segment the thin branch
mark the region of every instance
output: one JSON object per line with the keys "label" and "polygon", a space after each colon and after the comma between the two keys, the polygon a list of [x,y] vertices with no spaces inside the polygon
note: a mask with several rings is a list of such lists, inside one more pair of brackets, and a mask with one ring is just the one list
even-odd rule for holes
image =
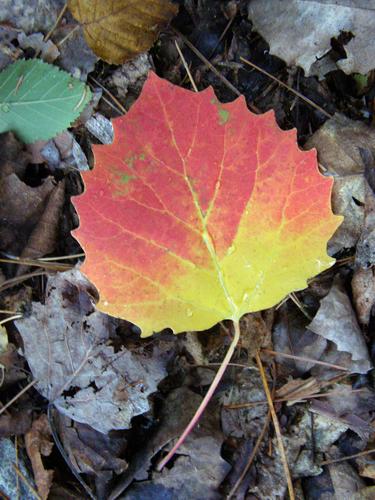
{"label": "thin branch", "polygon": [[341,462],[355,458],[357,458],[373,453],[375,453],[375,449],[369,449],[371,450],[366,450],[355,454],[339,458],[330,460],[326,460],[319,463],[319,466],[328,465],[335,463]]}
{"label": "thin branch", "polygon": [[67,3],[66,2],[59,14],[54,24],[50,30],[47,34],[44,39],[44,42],[47,42],[56,28],[57,28],[61,21],[63,17],[66,12],[68,7]]}
{"label": "thin branch", "polygon": [[240,60],[246,64],[250,66],[275,81],[279,84],[314,108],[322,113],[329,118],[333,118],[333,116],[317,104],[302,94],[298,91],[286,84],[270,73],[258,66],[252,62],[240,56]]}
{"label": "thin branch", "polygon": [[189,68],[181,50],[177,42],[177,40],[175,40],[175,45],[179,55],[181,59],[185,69],[190,81],[193,88],[195,92],[198,92],[198,89],[193,78]]}
{"label": "thin branch", "polygon": [[273,356],[278,356],[290,359],[313,363],[324,366],[334,369],[348,372],[350,371],[346,368],[342,366],[321,361],[306,357],[298,356],[271,350],[267,349],[263,349],[260,351]]}
{"label": "thin branch", "polygon": [[[227,500],[230,500],[235,493],[250,469],[252,464],[253,463],[260,446],[263,440],[271,419],[271,414],[270,409],[267,414],[260,434],[257,439],[254,447],[246,465],[243,470],[240,476],[230,491],[227,497]],[[275,389],[276,383],[275,377],[273,377],[272,398],[274,398]],[[275,367],[274,364],[273,362],[273,367]]]}
{"label": "thin branch", "polygon": [[120,112],[124,114],[128,113],[127,112],[127,111],[118,99],[103,85],[100,82],[90,75],[89,78],[105,92],[113,101],[117,106],[119,111]]}
{"label": "thin branch", "polygon": [[7,403],[1,408],[0,409],[0,415],[8,408],[21,396],[34,385],[38,382],[37,381],[36,379],[34,380],[28,384],[16,395]]}
{"label": "thin branch", "polygon": [[287,484],[290,500],[295,500],[295,496],[290,472],[289,467],[287,461],[285,450],[282,438],[281,431],[278,419],[276,412],[274,408],[272,397],[268,384],[265,373],[263,365],[258,352],[256,354],[256,361],[259,368],[260,374],[264,388],[275,431],[281,458],[287,482]]}
{"label": "thin branch", "polygon": [[185,36],[175,30],[178,35],[194,54],[217,76],[227,87],[230,90],[237,96],[241,96],[241,92],[229,82],[215,67]]}
{"label": "thin branch", "polygon": [[38,493],[33,487],[24,475],[20,470],[17,465],[13,463],[12,465],[18,477],[20,478],[30,491],[38,500],[42,500],[42,499]]}

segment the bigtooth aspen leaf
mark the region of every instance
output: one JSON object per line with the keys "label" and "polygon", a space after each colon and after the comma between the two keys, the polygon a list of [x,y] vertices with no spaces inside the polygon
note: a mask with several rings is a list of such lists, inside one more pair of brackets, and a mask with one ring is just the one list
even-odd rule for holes
{"label": "bigtooth aspen leaf", "polygon": [[127,319],[140,327],[144,337],[169,326],[176,333],[188,330],[204,330],[224,319],[238,320],[243,314],[271,307],[292,291],[305,289],[308,279],[330,267],[335,261],[326,254],[326,243],[340,223],[341,218],[332,214],[330,203],[332,180],[321,175],[318,171],[315,151],[302,152],[297,145],[295,131],[282,131],[276,124],[273,111],[257,116],[248,110],[243,96],[228,104],[220,104],[211,88],[194,93],[174,85],[151,73],[139,98],[125,116],[113,120],[115,139],[113,145],[95,146],[95,169],[85,175],[86,192],[74,200],[81,222],[75,234],[87,254],[82,270],[96,285],[100,293],[99,309],[109,314]]}

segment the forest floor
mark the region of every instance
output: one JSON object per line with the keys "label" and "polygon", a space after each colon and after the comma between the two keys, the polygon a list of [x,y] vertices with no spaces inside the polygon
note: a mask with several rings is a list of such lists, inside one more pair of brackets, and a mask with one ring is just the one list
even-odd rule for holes
{"label": "forest floor", "polygon": [[[94,99],[70,129],[53,139],[26,146],[9,131],[0,136],[0,496],[4,498],[193,499],[270,499],[289,498],[284,460],[288,465],[296,498],[310,500],[375,498],[375,441],[374,422],[375,402],[373,360],[375,349],[375,193],[375,69],[375,47],[366,30],[375,23],[374,6],[359,1],[348,7],[336,6],[337,30],[324,21],[329,2],[289,1],[289,18],[273,14],[275,1],[215,0],[179,0],[179,13],[161,33],[151,49],[122,65],[111,65],[98,58],[86,44],[81,27],[70,34],[76,23],[67,9],[57,27],[53,25],[65,2],[58,0],[39,0],[31,17],[17,0],[5,0],[0,7],[0,70],[16,59],[42,57],[90,85]],[[290,294],[283,302],[266,311],[245,315],[241,321],[241,340],[222,381],[201,420],[171,462],[160,473],[156,466],[189,422],[211,382],[231,340],[231,322],[222,322],[206,332],[187,332],[176,336],[167,330],[141,340],[137,326],[94,312],[78,270],[85,254],[70,232],[79,224],[70,198],[83,192],[81,172],[93,167],[92,144],[109,144],[114,137],[110,119],[123,115],[138,97],[150,69],[175,84],[191,90],[186,64],[199,91],[211,85],[220,101],[229,102],[243,94],[250,109],[259,113],[274,110],[278,125],[285,130],[296,129],[300,149],[316,148],[321,172],[334,178],[332,209],[346,218],[328,244],[328,253],[337,259],[333,267],[311,280],[307,289]],[[142,409],[134,413],[130,428],[107,432],[107,423],[100,422],[104,404],[100,367],[92,368],[92,394],[83,410],[79,403],[83,388],[73,378],[55,403],[46,399],[31,368],[40,354],[41,345],[24,345],[24,330],[34,337],[47,322],[51,337],[67,327],[78,333],[88,327],[107,330],[106,336],[115,353],[125,349],[144,383],[154,387],[150,394],[131,401]],[[316,44],[311,40],[308,21],[302,16],[293,18],[299,4],[316,4]],[[280,448],[261,377],[263,370],[267,377],[284,445]],[[64,359],[52,359],[45,370],[59,375]],[[76,421],[62,411],[64,397],[71,402]],[[352,38],[363,44],[351,51]],[[117,397],[120,405],[126,397],[125,391]],[[159,382],[147,380],[155,371]],[[43,39],[52,28],[49,45]],[[176,42],[182,51],[185,63],[176,49]],[[300,42],[305,33],[310,44]],[[141,370],[151,364],[154,371]]]}

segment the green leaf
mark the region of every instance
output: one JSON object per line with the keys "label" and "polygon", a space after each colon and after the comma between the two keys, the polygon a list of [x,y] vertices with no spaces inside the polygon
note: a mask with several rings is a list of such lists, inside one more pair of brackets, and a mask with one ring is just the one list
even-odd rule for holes
{"label": "green leaf", "polygon": [[10,130],[16,133],[19,138],[26,143],[31,143],[41,139],[46,140],[53,137],[68,127],[79,115],[91,98],[91,92],[85,84],[74,78],[70,74],[40,60],[18,60],[0,73],[0,133]]}

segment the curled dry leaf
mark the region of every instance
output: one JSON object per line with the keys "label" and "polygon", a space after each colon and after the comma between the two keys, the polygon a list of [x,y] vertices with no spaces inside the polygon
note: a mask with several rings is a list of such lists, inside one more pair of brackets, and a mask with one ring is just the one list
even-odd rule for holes
{"label": "curled dry leaf", "polygon": [[53,442],[51,436],[51,431],[49,425],[47,416],[43,413],[38,419],[33,422],[31,430],[25,434],[25,440],[26,450],[31,462],[36,483],[39,495],[42,500],[46,500],[48,497],[53,478],[53,471],[45,469],[42,459],[42,456],[49,456],[53,447]]}
{"label": "curled dry leaf", "polygon": [[68,6],[73,15],[82,25],[87,43],[99,57],[112,64],[121,64],[150,48],[156,39],[158,32],[164,24],[168,23],[177,12],[177,6],[168,0],[68,0]]}
{"label": "curled dry leaf", "polygon": [[34,376],[38,381],[36,387],[42,395],[51,401],[59,411],[73,419],[91,426],[98,431],[105,433],[113,429],[122,429],[130,427],[130,422],[133,416],[146,412],[149,408],[148,396],[156,391],[157,385],[166,374],[165,367],[166,360],[161,355],[152,357],[148,354],[124,349],[116,352],[109,342],[110,336],[114,334],[116,325],[109,317],[94,310],[88,291],[88,285],[77,269],[49,278],[47,286],[45,304],[33,302],[31,316],[18,320],[16,325],[22,336],[24,347],[24,354]]}
{"label": "curled dry leaf", "polygon": [[270,45],[270,52],[286,61],[288,65],[297,65],[303,68],[307,76],[314,73],[313,64],[331,49],[331,39],[337,37],[343,32],[349,32],[354,36],[344,47],[346,58],[338,61],[337,65],[347,74],[354,73],[366,74],[375,67],[375,47],[373,39],[373,27],[375,20],[374,3],[369,1],[353,0],[347,5],[342,2],[291,0],[284,2],[277,0],[252,0],[249,4],[249,17],[253,21],[255,29],[263,36]]}
{"label": "curled dry leaf", "polygon": [[327,241],[342,220],[333,214],[330,206],[331,180],[319,174],[314,151],[302,152],[297,148],[295,131],[286,132],[279,129],[272,113],[254,115],[248,111],[244,97],[226,105],[218,102],[211,88],[197,94],[173,85],[151,73],[140,97],[125,116],[114,120],[115,141],[111,146],[95,146],[96,168],[85,176],[86,193],[74,199],[80,218],[80,226],[75,233],[86,252],[83,270],[98,288],[101,296],[99,308],[107,313],[125,318],[141,327],[144,337],[169,326],[175,331],[203,330],[224,319],[238,321],[243,314],[272,306],[293,290],[305,288],[307,279],[331,266],[334,261],[325,254]]}

